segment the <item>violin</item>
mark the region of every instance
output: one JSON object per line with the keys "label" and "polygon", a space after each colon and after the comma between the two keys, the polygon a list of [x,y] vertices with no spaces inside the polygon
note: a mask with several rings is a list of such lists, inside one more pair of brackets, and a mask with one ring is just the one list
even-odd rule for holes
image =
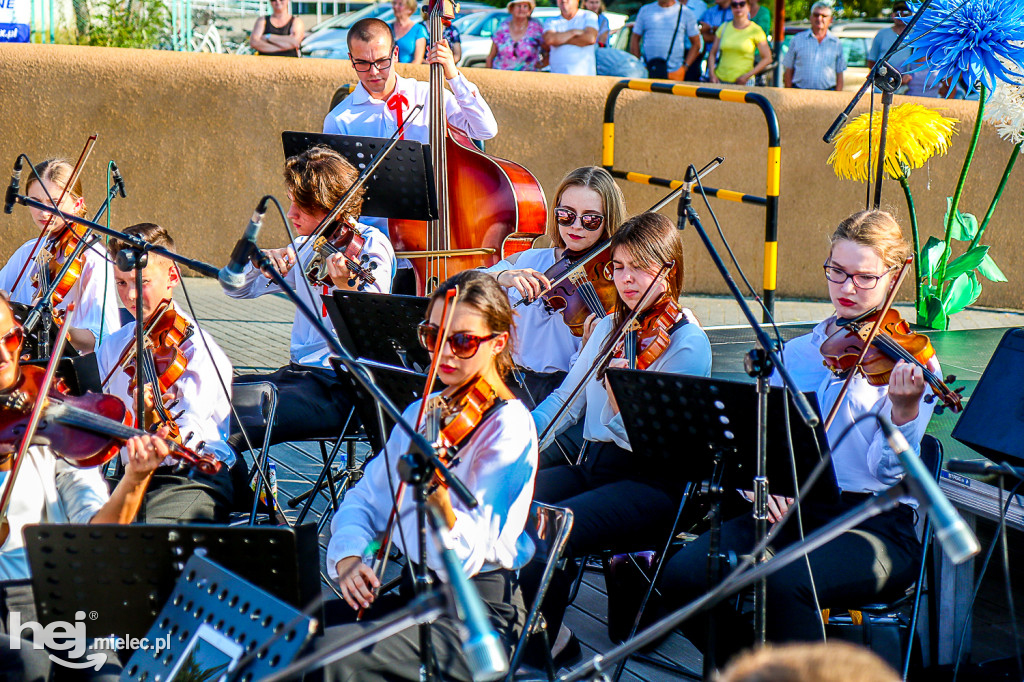
{"label": "violin", "polygon": [[[888,384],[892,370],[900,360],[921,368],[925,379],[935,392],[925,399],[930,402],[937,397],[943,404],[954,412],[962,411],[962,400],[959,394],[963,389],[951,390],[943,380],[928,369],[926,363],[936,354],[929,338],[923,334],[912,332],[909,325],[896,310],[889,308],[881,318],[878,332],[865,352],[859,368],[871,386],[884,386]],[[852,320],[837,319],[840,329],[829,337],[821,346],[824,365],[837,375],[841,376],[852,370],[865,348],[865,343],[873,326],[879,319],[879,311],[872,311]],[[947,377],[946,381],[953,382],[955,377]]]}
{"label": "violin", "polygon": [[338,224],[331,237],[315,236],[312,242],[313,256],[303,268],[304,274],[313,286],[325,285],[332,286],[333,282],[328,272],[327,259],[340,252],[343,256],[350,274],[347,286],[357,287],[359,291],[365,290],[366,286],[377,283],[373,272],[378,264],[370,259],[370,255],[362,253],[365,243],[365,239],[355,226],[354,221],[347,219]]}
{"label": "violin", "polygon": [[439,395],[429,401],[423,429],[424,434],[441,452],[442,463],[449,467],[454,460],[457,449],[487,417],[495,409],[506,402],[499,396],[499,388],[494,386],[481,375],[474,380],[466,383],[449,396]]}
{"label": "violin", "polygon": [[671,343],[671,333],[681,323],[685,323],[685,316],[677,302],[666,297],[653,305],[631,324],[613,354],[613,358],[626,358],[629,369],[645,370],[658,359]]}
{"label": "violin", "polygon": [[[129,427],[131,416],[123,402],[117,396],[88,392],[82,396],[71,396],[54,387],[47,394],[43,416],[36,430],[32,444],[48,446],[61,457],[77,468],[88,468],[105,464],[116,455],[127,440],[147,432]],[[25,434],[31,408],[40,397],[40,391],[45,370],[39,367],[24,366],[16,386],[0,396],[0,452],[12,453]],[[199,454],[174,442],[168,442],[172,456],[204,473],[213,474],[220,470],[221,463],[210,455]]]}
{"label": "violin", "polygon": [[585,320],[593,313],[599,319],[613,311],[617,298],[617,292],[608,267],[610,263],[609,240],[602,245],[596,245],[586,252],[578,253],[567,250],[557,262],[545,271],[545,275],[552,284],[551,288],[541,294],[538,299],[543,300],[546,311],[560,311],[573,336],[583,337]]}

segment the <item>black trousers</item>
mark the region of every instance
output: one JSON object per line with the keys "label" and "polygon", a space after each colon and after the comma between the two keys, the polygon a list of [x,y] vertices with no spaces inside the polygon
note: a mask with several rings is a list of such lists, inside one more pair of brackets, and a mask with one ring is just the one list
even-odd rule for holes
{"label": "black trousers", "polygon": [[189,470],[183,466],[158,467],[147,489],[138,517],[138,522],[152,524],[227,523],[230,513],[235,506],[233,477],[231,470],[224,466],[215,476]]}
{"label": "black trousers", "polygon": [[[517,367],[512,374],[514,381],[510,382],[510,390],[532,410],[551,394],[565,379],[567,372],[561,371],[549,373],[541,373]],[[543,469],[553,466],[575,463],[584,441],[583,434],[583,424],[582,420],[556,437],[555,442],[539,454],[539,468]]]}
{"label": "black trousers", "polygon": [[[332,438],[341,435],[351,410],[351,404],[331,370],[292,363],[269,374],[248,374],[236,376],[233,383],[270,382],[276,386],[278,394],[277,408],[271,434],[271,442],[276,443],[315,438]],[[227,442],[238,451],[249,449],[241,432],[234,432]],[[254,447],[261,447],[265,433],[248,429],[247,434]]]}
{"label": "black trousers", "polygon": [[[618,447],[613,443],[591,443],[586,460],[579,466],[561,465],[539,471],[536,480],[535,500],[570,509],[574,512],[574,523],[563,556],[575,558],[606,550],[623,553],[661,547],[667,539],[682,496],[682,489],[672,477],[665,476],[655,462],[644,461],[643,457]],[[572,578],[568,570],[557,570],[553,576],[542,610],[553,637],[560,627],[568,601]],[[521,571],[524,594],[530,604],[536,592],[543,567],[535,562]]]}
{"label": "black trousers", "polygon": [[[910,506],[900,506],[865,522],[808,555],[821,608],[846,609],[899,597],[916,578],[921,548],[914,529],[916,513]],[[821,616],[815,605],[806,561],[798,560],[767,578],[767,640],[774,642],[821,640]],[[687,545],[667,562],[660,585],[665,607],[670,610],[680,607],[708,592],[707,565],[709,534],[705,534]],[[734,653],[752,643],[751,623],[727,607],[716,610],[717,637],[716,662],[723,663]],[[753,515],[748,512],[723,524],[720,547],[740,554],[749,553],[755,543]],[[845,494],[839,507],[808,507],[804,512],[804,526],[807,533],[852,508],[867,496]],[[707,619],[704,615],[684,626],[684,632],[697,647],[706,648]],[[778,550],[799,540],[795,519],[788,522],[773,549]]]}
{"label": "black trousers", "polygon": [[[45,648],[35,645],[32,640],[32,629],[25,624],[38,621],[31,584],[19,581],[0,585],[0,680],[7,682],[33,682],[87,680],[94,682],[117,682],[121,666],[114,652],[108,649],[86,648],[82,654],[76,656],[73,648],[51,651],[57,659],[81,664],[89,655],[100,653],[106,660],[98,671],[93,667],[78,669],[52,663]],[[20,632],[14,632],[11,628],[11,616],[14,612],[20,615]],[[17,649],[12,646],[12,636],[19,640]],[[61,644],[66,643],[68,639],[61,637]]]}
{"label": "black trousers", "polygon": [[[326,667],[323,671],[323,679],[333,682],[398,681],[417,682],[420,678],[419,630],[413,626]],[[476,575],[471,581],[479,592],[491,624],[508,651],[516,641],[525,621],[526,610],[513,573],[505,569]],[[431,624],[431,639],[441,678],[470,682],[471,678],[464,654],[460,630],[461,622],[446,614]],[[356,636],[375,624],[372,619],[386,615],[404,606],[414,596],[411,576],[406,571],[399,595],[385,595],[377,600],[364,621],[334,625],[326,628],[325,635],[312,643],[315,649],[324,650]],[[343,620],[354,621],[355,612],[341,600],[328,604],[325,613],[328,626]]]}

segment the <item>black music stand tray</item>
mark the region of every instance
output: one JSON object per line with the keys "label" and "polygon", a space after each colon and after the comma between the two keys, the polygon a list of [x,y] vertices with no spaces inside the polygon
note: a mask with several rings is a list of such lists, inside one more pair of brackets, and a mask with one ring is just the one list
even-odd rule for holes
{"label": "black music stand tray", "polygon": [[[610,369],[607,374],[618,403],[634,453],[661,458],[676,465],[668,473],[682,481],[699,482],[710,479],[714,468],[713,454],[721,452],[726,466],[721,484],[728,488],[750,489],[756,469],[756,387],[753,383],[638,370]],[[782,400],[786,392],[780,387],[769,393],[767,446],[768,450],[767,476],[772,485],[771,493],[793,496],[794,492]],[[798,475],[801,482],[820,461],[820,454],[828,445],[821,423],[812,431],[792,419],[791,431]],[[829,464],[828,469],[808,492],[805,501],[832,504],[838,502],[839,492],[833,466]],[[806,393],[808,400],[818,410],[816,394]],[[797,416],[791,402],[790,415]]]}
{"label": "black music stand tray", "polygon": [[[367,216],[408,220],[436,220],[438,216],[437,195],[434,185],[429,146],[410,140],[400,140],[365,184],[364,199],[361,214]],[[283,131],[282,136],[285,157],[294,156],[316,146],[326,146],[336,151],[349,161],[359,172],[363,171],[380,149],[390,143],[387,138],[325,134],[309,132]]]}
{"label": "black music stand tray", "polygon": [[429,353],[419,345],[416,329],[425,316],[428,298],[422,297],[338,290],[322,298],[340,340],[356,357],[369,359],[385,365],[396,365],[424,373],[430,365]]}
{"label": "black music stand tray", "polygon": [[75,611],[95,612],[97,618],[84,621],[88,637],[104,637],[112,634],[144,637],[171,592],[188,558],[199,551],[290,605],[300,609],[319,597],[319,549],[316,529],[312,525],[290,528],[201,525],[141,525],[41,524],[24,527],[25,548],[32,571],[32,583],[39,621],[45,626],[55,621],[74,621]]}
{"label": "black music stand tray", "polygon": [[[122,682],[152,680],[218,680],[226,672],[229,680],[258,680],[286,667],[296,656],[317,627],[317,621],[198,554],[189,559],[170,596],[146,636],[150,649],[136,649],[119,678]],[[170,644],[167,648],[158,651],[156,642]]]}

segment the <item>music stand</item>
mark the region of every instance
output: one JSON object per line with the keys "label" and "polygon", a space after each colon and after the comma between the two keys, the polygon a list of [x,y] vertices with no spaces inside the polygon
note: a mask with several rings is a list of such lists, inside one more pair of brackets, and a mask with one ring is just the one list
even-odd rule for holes
{"label": "music stand", "polygon": [[[102,386],[99,374],[97,359],[95,353],[90,353],[83,355],[69,355],[65,353],[58,363],[57,376],[64,381],[72,395],[79,396],[84,395],[88,390],[97,393],[102,392]],[[36,366],[44,368],[48,362],[48,359],[37,359],[20,362],[22,366]],[[70,344],[66,344],[65,349],[71,348]]]}
{"label": "music stand", "polygon": [[[425,372],[430,364],[429,353],[419,345],[416,329],[425,316],[428,299],[423,297],[336,290],[329,296],[321,296],[341,342],[357,357],[369,359],[384,365],[404,367],[419,372]],[[409,404],[395,401],[397,405]]]}
{"label": "music stand", "polygon": [[39,621],[45,626],[56,621],[74,622],[75,611],[95,613],[97,618],[84,621],[88,637],[105,637],[111,634],[144,637],[171,592],[189,556],[200,552],[296,608],[303,608],[319,596],[319,547],[315,526],[309,525],[295,528],[229,527],[210,525],[142,525],[38,524],[24,527],[25,547],[32,571],[32,583]]}
{"label": "music stand", "polygon": [[[661,458],[672,464],[671,475],[682,481],[698,482],[710,479],[714,469],[713,452],[722,452],[726,465],[722,482],[725,487],[749,489],[756,469],[756,426],[754,418],[757,402],[756,387],[753,383],[638,370],[610,369],[607,374],[620,409],[628,436],[634,453]],[[768,418],[768,475],[773,494],[794,495],[783,404],[784,390],[780,388],[769,393]],[[813,431],[792,419],[791,430],[798,477],[802,481],[820,461],[819,449],[828,448],[824,428],[820,423]],[[808,502],[835,504],[840,499],[833,466],[829,464],[828,469],[803,499]],[[804,393],[817,410],[816,394]],[[791,401],[791,415],[796,415]]]}
{"label": "music stand", "polygon": [[[361,215],[395,219],[428,221],[438,219],[437,198],[431,167],[429,146],[410,140],[400,140],[366,183]],[[316,146],[329,147],[344,157],[359,171],[364,170],[379,150],[390,142],[386,138],[326,134],[309,132],[283,131],[282,140],[286,158],[300,154]]]}
{"label": "music stand", "polygon": [[153,680],[218,680],[226,673],[229,680],[259,680],[287,666],[296,656],[317,627],[315,620],[202,556],[194,555],[188,561],[171,594],[146,637],[149,649],[135,649],[120,678],[121,682]]}

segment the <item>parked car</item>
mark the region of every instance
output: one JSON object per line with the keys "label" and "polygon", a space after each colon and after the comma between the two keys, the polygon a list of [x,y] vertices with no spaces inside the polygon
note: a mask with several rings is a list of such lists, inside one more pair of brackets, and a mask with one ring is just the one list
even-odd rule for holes
{"label": "parked car", "polygon": [[[379,2],[354,12],[338,15],[319,24],[313,28],[303,41],[301,51],[304,56],[319,58],[348,59],[347,37],[348,31],[358,20],[373,17],[389,23],[394,20],[394,15],[390,2]],[[493,9],[491,6],[476,2],[461,2],[455,22],[474,13]],[[413,17],[414,22],[422,21],[422,15],[417,12]]]}

